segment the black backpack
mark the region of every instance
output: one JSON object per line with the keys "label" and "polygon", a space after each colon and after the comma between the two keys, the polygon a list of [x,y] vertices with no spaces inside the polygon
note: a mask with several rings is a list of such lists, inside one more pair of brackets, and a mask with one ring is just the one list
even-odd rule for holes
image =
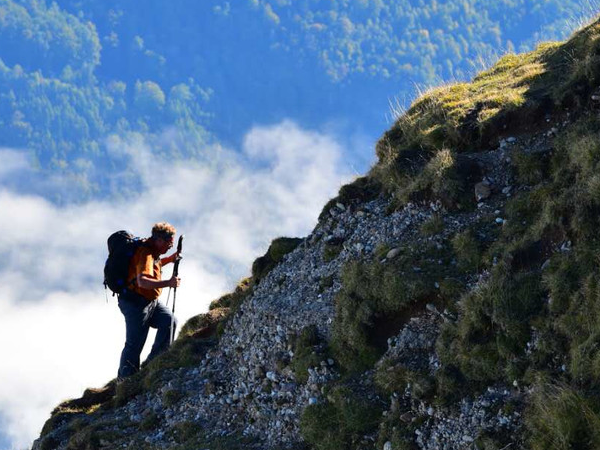
{"label": "black backpack", "polygon": [[129,263],[135,252],[145,241],[136,237],[127,231],[121,230],[110,235],[107,241],[109,254],[104,267],[104,285],[110,289],[115,294],[120,294],[124,292],[134,280],[127,280],[129,269]]}

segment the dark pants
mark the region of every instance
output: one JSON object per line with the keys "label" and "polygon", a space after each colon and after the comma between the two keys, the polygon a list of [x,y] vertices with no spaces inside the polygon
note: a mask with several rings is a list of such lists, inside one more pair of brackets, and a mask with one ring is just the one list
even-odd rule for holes
{"label": "dark pants", "polygon": [[[119,296],[118,306],[125,318],[126,326],[126,341],[121,356],[118,377],[126,377],[138,372],[140,364],[140,355],[145,344],[150,326],[157,329],[155,340],[150,353],[147,358],[147,363],[169,347],[170,343],[172,314],[166,306],[160,304],[157,300],[150,302],[136,293],[127,291]],[[176,327],[176,322],[173,318],[174,327]]]}

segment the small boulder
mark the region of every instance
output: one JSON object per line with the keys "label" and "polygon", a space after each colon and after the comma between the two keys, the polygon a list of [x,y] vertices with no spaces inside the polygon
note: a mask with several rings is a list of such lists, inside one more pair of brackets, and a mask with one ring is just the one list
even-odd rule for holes
{"label": "small boulder", "polygon": [[256,366],[254,370],[254,377],[257,379],[261,379],[265,377],[265,371],[263,367],[261,366]]}
{"label": "small boulder", "polygon": [[401,251],[401,249],[399,248],[395,248],[393,249],[392,249],[387,253],[386,258],[388,260],[395,258]]}
{"label": "small boulder", "polygon": [[482,181],[484,182],[480,182],[475,185],[475,197],[478,202],[479,202],[486,199],[490,197],[492,192],[490,184],[488,182]]}
{"label": "small boulder", "polygon": [[411,423],[415,418],[415,416],[411,411],[403,413],[400,417],[400,420],[405,423]]}

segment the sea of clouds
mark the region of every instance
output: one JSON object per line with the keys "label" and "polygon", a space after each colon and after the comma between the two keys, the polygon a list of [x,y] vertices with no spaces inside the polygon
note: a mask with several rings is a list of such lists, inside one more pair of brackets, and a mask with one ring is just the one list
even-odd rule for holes
{"label": "sea of clouds", "polygon": [[[107,254],[106,239],[114,230],[127,229],[140,236],[147,236],[153,223],[166,220],[187,236],[180,271],[182,282],[177,294],[177,315],[181,323],[193,316],[206,311],[210,301],[232,290],[239,279],[249,275],[251,262],[266,251],[271,240],[280,236],[306,236],[312,229],[323,206],[352,175],[347,151],[332,134],[303,129],[289,120],[276,125],[252,128],[246,135],[241,148],[234,151],[218,147],[209,150],[220,154],[217,162],[167,160],[154,156],[142,137],[107,139],[109,151],[128,160],[141,181],[141,191],[132,198],[59,205],[46,200],[45,192],[62,180],[40,180],[37,172],[32,171],[23,151],[0,148],[0,253],[3,263],[0,270],[0,449],[28,449],[55,405],[66,399],[80,396],[85,388],[102,386],[115,376],[124,339],[124,322],[114,298],[104,292],[102,269]],[[146,348],[147,352],[153,338],[151,333]]]}

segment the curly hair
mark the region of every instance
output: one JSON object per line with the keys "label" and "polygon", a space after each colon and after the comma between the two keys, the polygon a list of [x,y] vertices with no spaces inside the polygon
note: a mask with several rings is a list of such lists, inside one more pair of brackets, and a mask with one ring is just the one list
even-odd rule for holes
{"label": "curly hair", "polygon": [[173,237],[176,233],[176,229],[170,224],[166,222],[160,222],[153,225],[152,230],[152,238],[163,237]]}

